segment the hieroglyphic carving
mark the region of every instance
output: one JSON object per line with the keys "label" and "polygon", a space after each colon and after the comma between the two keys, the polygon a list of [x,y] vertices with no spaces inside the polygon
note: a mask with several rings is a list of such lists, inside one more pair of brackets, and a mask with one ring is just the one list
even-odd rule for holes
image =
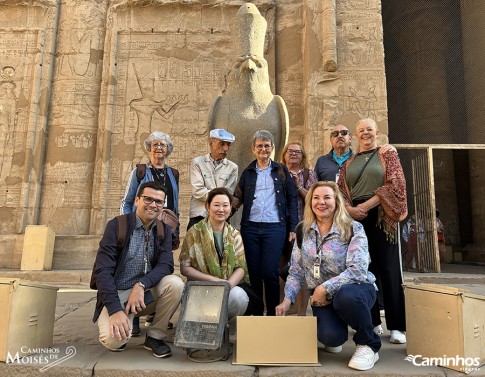
{"label": "hieroglyphic carving", "polygon": [[339,7],[341,7],[341,9],[352,10],[362,10],[379,9],[380,7],[380,0],[339,0]]}
{"label": "hieroglyphic carving", "polygon": [[143,141],[152,130],[160,130],[169,134],[174,142],[174,150],[168,161],[169,165],[180,170],[180,211],[184,222],[187,215],[190,192],[188,171],[192,158],[207,152],[207,114],[213,100],[225,88],[225,76],[228,72],[233,52],[231,34],[229,25],[238,9],[234,4],[227,5],[222,3],[216,6],[204,6],[188,4],[151,4],[147,6],[139,6],[131,1],[119,1],[108,9],[108,30],[103,79],[106,85],[101,94],[100,129],[98,144],[105,146],[98,150],[96,176],[111,177],[95,183],[97,195],[94,199],[91,232],[98,233],[104,228],[105,219],[118,213],[120,200],[124,192],[129,174],[136,163],[147,161],[147,154],[142,145]]}
{"label": "hieroglyphic carving", "polygon": [[[348,66],[383,65],[382,25],[380,19],[376,18],[374,14],[368,13],[366,14],[360,13],[357,15],[347,17],[348,21],[342,22],[342,36],[339,38],[341,42],[341,64]],[[361,21],[365,18],[365,22]]]}
{"label": "hieroglyphic carving", "polygon": [[18,216],[22,216],[19,209],[22,198],[22,190],[24,186],[24,164],[29,164],[28,157],[28,148],[27,133],[29,129],[29,111],[31,107],[30,101],[34,84],[32,76],[35,68],[36,53],[38,48],[38,33],[33,31],[0,31],[0,169],[0,204],[1,212],[7,216],[0,216],[1,233],[13,233],[17,232],[16,223],[13,219],[18,220]]}
{"label": "hieroglyphic carving", "polygon": [[62,12],[65,14],[69,13],[70,17],[66,17],[61,20],[59,28],[59,34],[57,71],[60,76],[66,76],[71,77],[75,76],[88,77],[92,77],[98,74],[97,66],[100,60],[98,56],[101,49],[102,38],[104,34],[102,21],[104,16],[103,10],[96,6],[96,1],[72,0],[67,0],[64,6],[68,8]]}
{"label": "hieroglyphic carving", "polygon": [[[91,191],[97,136],[97,113],[99,105],[99,89],[101,81],[102,42],[104,37],[104,19],[107,7],[107,1],[83,0],[66,0],[61,8],[54,78],[54,85],[49,122],[49,135],[46,153],[46,165],[44,169],[44,177],[39,219],[43,223],[50,224],[57,233],[66,234],[87,234],[89,230],[90,211],[92,203]],[[64,195],[62,201],[56,196],[56,192],[69,192],[78,190],[83,186],[83,192],[77,200],[73,195]],[[59,223],[57,219],[62,212],[65,221]],[[78,208],[75,212],[67,209]]]}
{"label": "hieroglyphic carving", "polygon": [[[48,182],[44,182],[43,189],[52,195],[43,195],[43,205],[42,218],[49,219],[49,225],[54,229],[58,229],[62,235],[71,229],[82,229],[86,227],[85,220],[90,214],[90,208],[86,208],[86,202],[90,202],[91,198],[91,190],[93,178],[93,169],[91,165],[80,163],[59,161],[56,165],[46,165],[44,174],[48,175],[50,178]],[[75,216],[71,215],[74,211]]]}
{"label": "hieroglyphic carving", "polygon": [[2,0],[0,4],[0,76],[1,94],[0,161],[0,234],[22,233],[26,224],[37,224],[41,175],[45,139],[45,133],[51,83],[52,61],[55,39],[54,34],[57,23],[58,8],[60,3],[58,0],[36,0],[28,1]]}
{"label": "hieroglyphic carving", "polygon": [[[308,102],[307,115],[307,136],[305,146],[309,148],[308,155],[314,160],[320,155],[327,152],[331,149],[329,135],[330,128],[337,123],[342,122],[352,130],[358,118],[367,117],[374,118],[380,125],[385,125],[387,119],[386,86],[384,70],[384,59],[382,27],[382,22],[380,16],[380,2],[376,0],[343,0],[336,2],[338,31],[337,36],[337,44],[339,60],[338,65],[338,71],[334,74],[323,72],[317,75],[315,92],[319,93],[317,98],[310,98]],[[317,112],[322,117],[314,117]],[[332,0],[321,0],[325,3]],[[387,132],[387,128],[380,131]]]}
{"label": "hieroglyphic carving", "polygon": [[[188,172],[190,161],[195,155],[205,153],[207,146],[207,132],[206,119],[211,100],[224,86],[224,75],[227,69],[224,57],[210,56],[203,53],[208,38],[197,34],[185,35],[177,33],[127,33],[121,32],[118,36],[116,70],[115,111],[113,115],[112,144],[112,157],[109,168],[110,184],[108,194],[111,204],[108,209],[108,216],[116,215],[118,208],[118,204],[124,192],[128,176],[136,163],[147,160],[147,155],[142,145],[143,140],[154,130],[160,130],[169,134],[174,142],[174,151],[167,162],[181,171],[181,186],[188,185]],[[167,46],[178,48],[181,55],[173,56]],[[218,36],[220,46],[230,42],[226,36]],[[180,200],[181,212],[186,214],[185,205],[186,201]],[[191,48],[184,46],[184,40],[190,41]],[[189,60],[184,57],[185,53],[191,56]]]}

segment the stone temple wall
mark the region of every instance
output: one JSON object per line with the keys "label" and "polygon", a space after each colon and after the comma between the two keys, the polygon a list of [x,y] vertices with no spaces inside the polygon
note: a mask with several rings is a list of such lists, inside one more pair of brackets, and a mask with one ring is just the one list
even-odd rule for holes
{"label": "stone temple wall", "polygon": [[[47,224],[57,233],[53,268],[84,268],[92,263],[97,243],[107,220],[119,213],[119,204],[130,172],[136,163],[148,161],[141,142],[154,130],[166,131],[173,139],[175,148],[167,163],[181,171],[180,199],[182,228],[187,224],[190,191],[188,170],[192,157],[207,153],[207,116],[211,103],[225,88],[225,79],[236,53],[232,45],[231,23],[243,1],[105,0],[0,0],[0,268],[19,268],[23,234],[28,224]],[[282,96],[288,107],[290,126],[289,140],[303,140],[312,165],[318,156],[329,151],[329,129],[337,122],[342,122],[352,129],[359,118],[370,117],[376,119],[385,136],[387,132],[386,90],[380,0],[259,0],[253,2],[268,22],[264,55],[268,62],[272,92]],[[247,143],[250,154],[250,134],[247,138],[236,143]]]}

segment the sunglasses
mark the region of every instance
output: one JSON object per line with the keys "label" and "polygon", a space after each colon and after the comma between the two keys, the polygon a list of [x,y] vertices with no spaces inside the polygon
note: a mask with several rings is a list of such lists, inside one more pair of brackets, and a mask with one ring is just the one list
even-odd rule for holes
{"label": "sunglasses", "polygon": [[145,195],[141,196],[145,204],[149,205],[150,204],[154,202],[155,202],[156,206],[160,208],[161,208],[164,206],[165,202],[161,200],[157,199],[155,199],[149,196],[143,196]]}
{"label": "sunglasses", "polygon": [[330,135],[332,136],[330,137],[338,137],[339,135],[339,134],[343,136],[346,136],[350,134],[350,131],[348,130],[339,130],[341,131],[335,130],[337,131],[332,131]]}

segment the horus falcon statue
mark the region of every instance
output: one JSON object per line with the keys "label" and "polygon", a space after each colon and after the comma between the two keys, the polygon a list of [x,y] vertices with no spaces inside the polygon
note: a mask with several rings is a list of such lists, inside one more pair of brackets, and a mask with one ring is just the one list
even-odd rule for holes
{"label": "horus falcon statue", "polygon": [[238,165],[240,174],[254,158],[251,152],[252,137],[255,132],[262,129],[270,131],[275,139],[274,157],[279,158],[279,152],[287,141],[289,122],[287,109],[284,100],[279,96],[272,93],[269,80],[268,65],[264,57],[264,45],[267,23],[254,4],[246,3],[240,7],[236,15],[232,29],[234,37],[234,50],[236,54],[232,67],[228,75],[226,88],[222,95],[216,98],[209,111],[208,124],[208,129],[223,128],[235,135],[236,140],[230,150],[230,159]]}

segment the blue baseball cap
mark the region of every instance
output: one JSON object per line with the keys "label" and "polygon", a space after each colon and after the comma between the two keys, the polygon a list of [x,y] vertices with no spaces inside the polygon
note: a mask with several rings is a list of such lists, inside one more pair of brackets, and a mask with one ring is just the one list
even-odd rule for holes
{"label": "blue baseball cap", "polygon": [[233,143],[235,139],[235,136],[227,131],[223,129],[214,129],[210,131],[210,138],[220,139],[220,140]]}

